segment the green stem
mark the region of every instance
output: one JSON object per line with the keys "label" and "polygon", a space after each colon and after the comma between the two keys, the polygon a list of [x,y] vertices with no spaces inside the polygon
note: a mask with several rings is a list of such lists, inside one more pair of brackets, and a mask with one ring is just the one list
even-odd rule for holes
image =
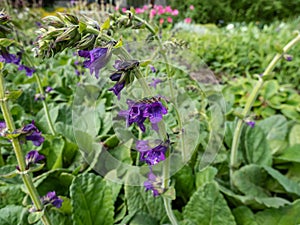
{"label": "green stem", "polygon": [[[26,165],[24,156],[19,142],[18,138],[14,138],[11,140],[16,157],[18,163],[19,169],[23,182],[25,185],[28,191],[28,193],[35,207],[38,211],[42,211],[43,210],[43,206],[40,200],[40,198],[36,188],[34,186],[31,175],[27,173],[26,172]],[[12,116],[9,110],[7,99],[5,99],[4,79],[2,74],[0,74],[0,104],[3,115],[7,128],[9,132],[13,132],[15,129],[15,127]],[[46,212],[43,213],[42,220],[44,224],[45,225],[51,225],[50,219],[49,218]]]}
{"label": "green stem", "polygon": [[[160,38],[157,34],[152,26],[146,21],[136,16],[135,15],[134,19],[139,22],[142,22],[150,32],[154,35],[156,40],[157,40],[161,54],[165,62],[168,79],[168,83],[170,88],[171,100],[174,102],[176,115],[178,120],[179,129],[182,131],[182,124],[181,120],[180,115],[177,109],[177,102],[174,93],[174,88],[172,83],[170,69],[168,59],[167,57]],[[167,190],[169,186],[170,166],[170,157],[167,157],[164,163],[163,174],[163,187]],[[164,204],[167,214],[172,225],[176,225],[178,224],[175,216],[173,213],[171,205],[171,200],[168,199],[164,197],[163,200],[164,200]],[[166,134],[165,128],[164,124],[160,124],[164,122],[160,122],[159,125],[159,130],[161,134],[161,135],[165,136]],[[186,155],[184,145],[184,138],[182,138],[182,156],[184,163],[186,159]],[[170,155],[170,149],[169,147],[167,154]]]}
{"label": "green stem", "polygon": [[[233,174],[238,167],[238,147],[241,134],[243,125],[243,119],[238,119],[238,120],[233,137],[231,152],[230,159],[230,184],[232,189],[234,187],[233,180]],[[263,73],[262,76],[269,75],[273,70],[277,63],[283,56],[289,50],[296,44],[300,41],[300,34],[298,34],[295,38],[288,43],[283,49],[282,53],[277,53],[272,60]],[[260,77],[254,88],[247,101],[242,113],[242,117],[245,118],[247,117],[253,105],[253,104],[257,97],[261,88],[262,88],[264,82],[265,81],[261,78]]]}
{"label": "green stem", "polygon": [[[49,126],[50,131],[53,136],[57,135],[56,134],[52,121],[50,115],[48,107],[46,102],[43,98],[42,101],[42,102],[45,113],[46,118],[48,126]],[[38,75],[35,73],[34,75],[37,83],[38,85],[39,91],[41,95],[41,96],[45,96],[45,94],[42,86],[41,81]]]}

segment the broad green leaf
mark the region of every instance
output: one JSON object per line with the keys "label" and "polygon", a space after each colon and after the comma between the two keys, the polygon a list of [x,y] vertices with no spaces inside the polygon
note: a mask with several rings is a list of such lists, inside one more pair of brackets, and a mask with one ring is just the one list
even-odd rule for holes
{"label": "broad green leaf", "polygon": [[0,46],[4,48],[6,48],[10,46],[11,45],[15,45],[17,47],[21,47],[21,45],[19,43],[12,39],[4,38],[0,38]]}
{"label": "broad green leaf", "polygon": [[214,167],[209,166],[196,173],[196,187],[197,189],[206,184],[207,183],[212,182],[214,180],[215,176],[217,173],[217,169]]}
{"label": "broad green leaf", "polygon": [[270,166],[272,163],[272,156],[268,144],[266,140],[265,134],[262,129],[258,126],[256,126],[252,128],[251,127],[247,127],[247,129],[245,133],[245,147],[244,151],[245,159],[248,164],[252,164],[265,165]]}
{"label": "broad green leaf", "polygon": [[31,224],[38,222],[44,214],[44,211],[35,211],[37,212],[33,212],[29,214],[28,219],[28,223]]}
{"label": "broad green leaf", "polygon": [[185,220],[190,222],[187,224],[191,224],[198,225],[201,220],[201,224],[220,225],[234,225],[236,224],[233,216],[224,198],[220,192],[216,183],[209,183],[204,186],[198,189],[192,196],[190,200],[184,209],[183,214]]}
{"label": "broad green leaf", "polygon": [[42,151],[41,151],[45,156],[46,154],[47,163],[47,167],[50,169],[62,168],[63,166],[63,152],[65,145],[65,140],[61,137],[54,137],[51,139],[47,138],[43,145],[44,147]]}
{"label": "broad green leaf", "polygon": [[81,21],[79,23],[79,32],[81,33],[86,29],[87,25],[87,24]]}
{"label": "broad green leaf", "polygon": [[293,120],[298,120],[299,122],[300,118],[300,115],[295,106],[287,105],[288,104],[285,104],[281,105],[281,112],[287,117]]}
{"label": "broad green leaf", "polygon": [[255,215],[255,219],[256,219],[258,225],[295,225],[300,224],[300,213],[299,215],[300,207],[300,200],[296,200],[292,205],[285,206],[278,209],[267,209],[261,212],[259,212]]}
{"label": "broad green leaf", "polygon": [[289,138],[289,142],[290,146],[297,145],[295,144],[300,144],[300,124],[295,124],[297,125],[294,125],[290,131]]}
{"label": "broad green leaf", "polygon": [[177,172],[174,177],[175,181],[175,185],[176,193],[177,196],[182,196],[184,200],[185,199],[188,199],[192,194],[194,192],[195,186],[194,179],[195,181],[195,176],[194,176],[192,168],[187,165],[186,165]]}
{"label": "broad green leaf", "polygon": [[247,165],[238,170],[234,172],[233,177],[233,182],[236,187],[244,194],[247,196],[259,197],[264,198],[269,196],[268,190],[264,187],[265,183],[267,180],[268,174],[261,167],[257,165],[251,164],[252,165]]}
{"label": "broad green leaf", "polygon": [[287,150],[284,150],[282,154],[281,154],[277,157],[275,158],[278,159],[290,162],[296,162],[300,163],[300,144],[296,144],[291,147],[286,149]]}
{"label": "broad green leaf", "polygon": [[71,201],[72,205],[72,216],[74,225],[95,225],[93,224],[109,225],[113,224],[114,220],[114,203],[112,199],[112,191],[106,183],[106,181],[102,179],[98,176],[93,174],[86,173],[78,176],[74,179],[70,188]]}
{"label": "broad green leaf", "polygon": [[0,181],[2,181],[8,184],[23,184],[21,176],[17,175],[18,176],[11,176],[7,177],[4,175],[10,174],[14,174],[16,171],[16,166],[14,165],[6,165],[1,167],[0,168]]}
{"label": "broad green leaf", "polygon": [[23,198],[25,197],[25,193],[22,190],[22,185],[18,185],[8,184],[10,185],[0,186],[0,208],[5,207],[5,206],[10,204],[21,205],[22,203]]}
{"label": "broad green leaf", "polygon": [[229,189],[225,188],[224,186],[220,186],[219,188],[222,193],[224,193],[230,201],[231,202],[236,205],[242,205],[240,204],[246,205],[254,209],[263,209],[269,207],[277,208],[281,206],[283,206],[287,204],[290,204],[290,202],[282,198],[276,197],[260,198],[252,196],[244,196],[236,194]]}
{"label": "broad green leaf", "polygon": [[259,225],[256,222],[253,212],[247,207],[245,206],[241,206],[239,207],[234,209],[232,212],[238,225]]}
{"label": "broad green leaf", "polygon": [[268,99],[275,95],[278,91],[279,87],[278,81],[274,80],[269,80],[264,83],[263,96],[266,101]]}
{"label": "broad green leaf", "polygon": [[139,212],[135,214],[131,220],[129,224],[132,225],[159,225],[159,223],[155,218],[151,217],[152,216],[144,212]]}
{"label": "broad green leaf", "polygon": [[276,180],[277,180],[280,185],[289,193],[292,193],[297,195],[300,196],[300,185],[296,182],[289,179],[276,170],[270,167],[264,166],[265,171]]}
{"label": "broad green leaf", "polygon": [[3,225],[27,225],[28,223],[24,221],[20,222],[22,213],[28,209],[23,208],[22,206],[12,205],[8,205],[3,208],[0,209],[0,224]]}
{"label": "broad green leaf", "polygon": [[161,220],[166,213],[165,210],[162,198],[160,197],[154,197],[150,191],[146,192],[144,187],[134,186],[127,186],[126,184],[125,189],[125,197],[127,201],[128,211],[129,214],[134,214],[137,212],[143,212],[154,218],[158,220]]}
{"label": "broad green leaf", "polygon": [[17,99],[22,95],[23,91],[24,90],[18,90],[16,91],[10,91],[7,93],[5,93],[5,98],[12,100],[16,100]]}

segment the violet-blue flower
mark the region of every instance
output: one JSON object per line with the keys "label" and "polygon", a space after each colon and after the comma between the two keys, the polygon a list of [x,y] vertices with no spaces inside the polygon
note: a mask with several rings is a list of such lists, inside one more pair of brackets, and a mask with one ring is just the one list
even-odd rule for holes
{"label": "violet-blue flower", "polygon": [[18,70],[25,70],[27,76],[29,77],[33,76],[32,75],[35,71],[35,69],[31,68],[21,64],[20,66],[19,64]]}
{"label": "violet-blue flower", "polygon": [[0,50],[0,62],[11,63],[18,65],[20,63],[21,57],[21,53],[16,54],[18,55],[11,54],[6,51],[4,51]]}
{"label": "violet-blue flower", "polygon": [[50,86],[48,86],[45,88],[45,92],[48,93],[52,91],[54,89]]}
{"label": "violet-blue flower", "polygon": [[41,198],[41,200],[43,204],[43,205],[52,204],[54,207],[59,208],[63,205],[62,204],[63,200],[56,195],[55,191],[51,191],[53,192],[48,192],[46,195]]}
{"label": "violet-blue flower", "polygon": [[0,121],[0,136],[5,136],[5,134],[7,129],[6,128],[6,123],[4,121]]}
{"label": "violet-blue flower", "polygon": [[153,73],[157,72],[156,71],[156,68],[152,65],[149,65],[150,68]]}
{"label": "violet-blue flower", "polygon": [[39,131],[34,124],[34,121],[32,121],[32,123],[25,125],[22,130],[22,134],[24,134],[26,139],[27,140],[32,141],[32,143],[36,146],[40,146],[44,141],[44,137],[41,136],[41,132],[39,132]]}
{"label": "violet-blue flower", "polygon": [[255,121],[246,121],[246,124],[252,128],[255,126]]}
{"label": "violet-blue flower", "polygon": [[88,68],[90,69],[90,73],[93,74],[95,71],[95,77],[98,78],[99,78],[99,73],[100,69],[104,67],[109,61],[111,57],[111,52],[109,48],[107,47],[103,47],[105,48],[98,47],[100,48],[96,48],[89,51],[87,50],[80,50],[78,51],[78,55],[82,57],[87,58],[87,60],[83,62],[84,67]]}
{"label": "violet-blue flower", "polygon": [[162,80],[158,78],[152,78],[152,82],[148,85],[156,89],[157,85],[162,82]]}
{"label": "violet-blue flower", "polygon": [[140,101],[136,102],[129,100],[127,102],[128,106],[128,110],[119,112],[119,115],[125,117],[126,119],[127,126],[129,126],[135,123],[139,126],[142,131],[145,132],[145,127],[144,122],[148,117],[150,121],[153,129],[157,131],[158,131],[158,124],[162,119],[163,115],[167,114],[167,108],[158,100],[161,98],[156,98],[154,97],[149,99],[144,99]]}
{"label": "violet-blue flower", "polygon": [[140,153],[140,160],[146,163],[151,166],[152,165],[154,165],[160,162],[165,160],[165,154],[168,148],[170,143],[169,140],[165,141],[166,142],[156,141],[157,142],[155,143],[160,142],[159,144],[152,148],[149,143],[149,141],[139,140],[136,143],[137,152],[138,150]]}
{"label": "violet-blue flower", "polygon": [[43,155],[39,154],[37,150],[33,150],[29,152],[28,152],[25,157],[26,166],[28,167],[32,164],[35,164],[40,161],[46,158]]}
{"label": "violet-blue flower", "polygon": [[148,174],[148,180],[144,182],[144,186],[146,189],[147,192],[148,190],[152,191],[153,196],[156,197],[163,193],[164,192],[164,188],[162,188],[162,180],[161,178],[154,175],[152,171]]}

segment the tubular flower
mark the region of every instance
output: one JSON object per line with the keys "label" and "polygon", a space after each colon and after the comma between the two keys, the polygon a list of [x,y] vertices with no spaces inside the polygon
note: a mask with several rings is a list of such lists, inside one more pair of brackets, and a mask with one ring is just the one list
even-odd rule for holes
{"label": "tubular flower", "polygon": [[60,208],[62,205],[63,200],[56,195],[55,191],[51,191],[53,192],[48,192],[46,195],[41,198],[41,200],[44,205],[51,204],[55,207],[58,208]]}
{"label": "tubular flower", "polygon": [[100,69],[104,67],[109,61],[111,57],[111,52],[108,46],[103,48],[96,48],[89,51],[87,50],[80,50],[78,51],[78,55],[87,59],[87,60],[83,62],[84,67],[89,68],[91,74],[95,73],[95,77],[98,78],[99,78],[99,73]]}
{"label": "tubular flower", "polygon": [[29,124],[24,126],[21,131],[22,134],[25,135],[26,140],[32,141],[32,143],[36,146],[40,146],[44,141],[44,137],[41,136],[41,132],[39,132],[39,131],[34,124],[34,121],[31,121],[33,122]]}
{"label": "tubular flower", "polygon": [[117,70],[109,76],[112,81],[116,81],[116,83],[113,87],[108,90],[113,92],[120,100],[120,93],[126,85],[127,83],[128,85],[131,81],[131,76],[130,78],[131,71],[139,66],[139,61],[135,60],[130,60],[126,61],[116,60],[114,66],[114,68]]}
{"label": "tubular flower", "polygon": [[153,148],[150,145],[149,141],[147,141],[139,140],[138,142],[137,140],[136,147],[137,149],[140,153],[140,160],[145,162],[149,165],[151,166],[156,164],[160,162],[165,160],[165,154],[169,146],[170,142],[169,140],[163,142],[159,140],[155,141],[160,143]]}
{"label": "tubular flower", "polygon": [[163,115],[167,114],[167,109],[160,101],[160,97],[156,98],[157,97],[155,97],[148,99],[144,99],[140,101],[136,102],[129,100],[127,102],[128,106],[128,110],[119,112],[119,115],[125,117],[126,119],[127,126],[129,126],[135,123],[139,126],[142,131],[145,132],[144,120],[145,121],[148,117],[150,121],[153,129],[157,131],[158,131],[157,125],[162,119]]}
{"label": "tubular flower", "polygon": [[153,196],[156,197],[163,193],[164,193],[164,189],[162,187],[162,180],[161,178],[154,175],[152,171],[148,174],[148,180],[144,182],[144,186],[146,189],[147,192],[148,190],[152,191]]}
{"label": "tubular flower", "polygon": [[30,165],[35,164],[40,161],[46,158],[44,156],[39,154],[37,150],[33,150],[29,152],[28,152],[25,157],[25,160],[27,168],[29,168]]}

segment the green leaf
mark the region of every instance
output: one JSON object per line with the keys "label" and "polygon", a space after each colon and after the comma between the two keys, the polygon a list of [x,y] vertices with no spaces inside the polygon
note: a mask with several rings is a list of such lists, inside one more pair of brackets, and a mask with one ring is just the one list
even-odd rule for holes
{"label": "green leaf", "polygon": [[251,164],[252,165],[247,165],[243,167],[237,171],[234,172],[233,177],[233,182],[236,187],[244,194],[248,196],[259,197],[269,197],[269,195],[268,191],[264,188],[265,182],[267,179],[268,174],[261,167],[257,165]]}
{"label": "green leaf", "polygon": [[26,209],[21,206],[13,205],[8,205],[0,209],[0,224],[3,225],[25,225],[28,223],[18,223],[20,222],[22,213],[26,210]]}
{"label": "green leaf", "polygon": [[110,19],[109,16],[101,26],[101,31],[104,30],[108,30],[110,27]]}
{"label": "green leaf", "polygon": [[252,128],[248,126],[245,135],[245,146],[244,153],[246,162],[249,164],[268,165],[268,166],[272,164],[272,156],[267,143],[266,139],[265,134],[263,131],[259,126],[256,126]]}
{"label": "green leaf", "polygon": [[214,167],[209,166],[196,173],[196,187],[197,189],[206,184],[213,181],[217,173],[217,169]]}
{"label": "green leaf", "polygon": [[234,209],[232,212],[238,225],[259,225],[256,222],[253,212],[247,207],[245,206],[241,206],[239,207]]}
{"label": "green leaf", "polygon": [[300,224],[300,213],[299,215],[300,207],[300,200],[297,200],[291,205],[279,208],[280,209],[267,209],[261,212],[259,212],[255,215],[255,219],[256,219],[258,225],[293,225]]}
{"label": "green leaf", "polygon": [[140,212],[136,213],[132,219],[131,218],[130,225],[159,225],[158,221],[154,218],[149,215],[149,214],[143,212]]}
{"label": "green leaf", "polygon": [[9,184],[11,185],[0,186],[0,208],[7,206],[5,205],[14,204],[21,204],[24,197],[25,197],[25,193],[22,190],[22,185],[15,185]]}
{"label": "green leaf", "polygon": [[225,188],[224,186],[220,186],[219,188],[227,197],[230,201],[231,202],[236,205],[241,205],[241,204],[249,206],[254,209],[263,209],[269,207],[277,208],[284,205],[289,204],[290,202],[282,198],[276,197],[260,198],[252,196],[246,196],[238,195],[233,192],[229,189]]}
{"label": "green leaf", "polygon": [[15,165],[8,165],[0,167],[0,181],[2,181],[8,184],[23,184],[21,177],[22,176],[10,176],[6,177],[5,175],[11,174],[15,174],[16,173],[16,169]]}
{"label": "green leaf", "polygon": [[28,219],[29,224],[31,224],[35,223],[40,220],[43,215],[44,215],[44,211],[36,211],[38,212],[33,212],[29,214]]}
{"label": "green leaf", "polygon": [[[65,215],[59,212],[59,210],[53,209],[52,210],[48,210],[48,214],[52,225],[73,225],[72,220],[69,218],[72,216],[68,215]],[[44,223],[40,220],[36,225],[44,225]]]}
{"label": "green leaf", "polygon": [[290,131],[289,138],[289,142],[290,146],[297,145],[295,144],[300,144],[300,124],[297,124],[293,126]]}
{"label": "green leaf", "polygon": [[269,146],[273,154],[281,150],[284,145],[280,145],[278,141],[285,141],[286,136],[288,131],[287,121],[285,117],[281,115],[275,115],[258,122],[257,124],[264,132],[266,134],[266,138],[269,144]]}
{"label": "green leaf", "polygon": [[17,47],[21,48],[21,45],[19,43],[12,39],[2,38],[0,38],[0,46],[4,48],[6,48],[10,46],[11,45],[15,45]]}
{"label": "green leaf", "polygon": [[81,21],[79,23],[79,33],[81,33],[86,29],[87,25],[87,24]]}
{"label": "green leaf", "polygon": [[293,146],[284,150],[282,154],[276,157],[276,159],[279,159],[285,161],[292,162],[296,162],[300,163],[300,144],[297,144]]}
{"label": "green leaf", "polygon": [[50,169],[62,168],[63,166],[63,152],[65,145],[65,140],[61,137],[53,137],[50,139],[49,137],[44,143],[44,147],[42,151],[40,152],[43,153],[45,156],[46,154],[47,163],[47,167]]}
{"label": "green leaf", "polygon": [[72,205],[72,216],[74,225],[95,225],[93,224],[109,225],[113,224],[114,220],[114,203],[112,200],[112,192],[108,185],[107,187],[106,181],[97,176],[93,174],[86,173],[78,176],[74,179],[70,188],[71,201]]}
{"label": "green leaf", "polygon": [[5,98],[12,100],[16,100],[17,99],[22,95],[23,91],[22,90],[18,90],[16,91],[10,91],[7,93],[5,93]]}
{"label": "green leaf", "polygon": [[162,198],[160,197],[153,197],[152,193],[149,191],[146,192],[144,187],[134,186],[127,186],[126,184],[125,189],[125,198],[127,199],[128,213],[130,214],[134,214],[137,212],[143,212],[160,221],[166,213],[165,210]]}
{"label": "green leaf", "polygon": [[297,195],[300,196],[300,185],[296,182],[289,179],[276,170],[270,167],[264,166],[263,168],[267,171],[269,175],[273,177],[274,179],[278,181],[278,182],[288,193],[292,193]]}
{"label": "green leaf", "polygon": [[278,81],[274,80],[268,80],[270,81],[266,81],[264,84],[263,96],[266,101],[268,99],[275,95],[278,91],[279,87]]}
{"label": "green leaf", "polygon": [[189,224],[193,224],[198,225],[201,220],[201,224],[220,225],[234,225],[236,224],[233,216],[224,198],[220,193],[218,187],[216,183],[209,183],[204,186],[198,189],[192,196],[190,200],[184,209],[183,214],[185,220],[189,221],[188,225]]}
{"label": "green leaf", "polygon": [[175,187],[177,196],[183,196],[184,199],[188,199],[194,191],[195,187],[194,178],[194,176],[192,168],[187,165],[186,165],[177,172],[174,177],[175,181]]}

